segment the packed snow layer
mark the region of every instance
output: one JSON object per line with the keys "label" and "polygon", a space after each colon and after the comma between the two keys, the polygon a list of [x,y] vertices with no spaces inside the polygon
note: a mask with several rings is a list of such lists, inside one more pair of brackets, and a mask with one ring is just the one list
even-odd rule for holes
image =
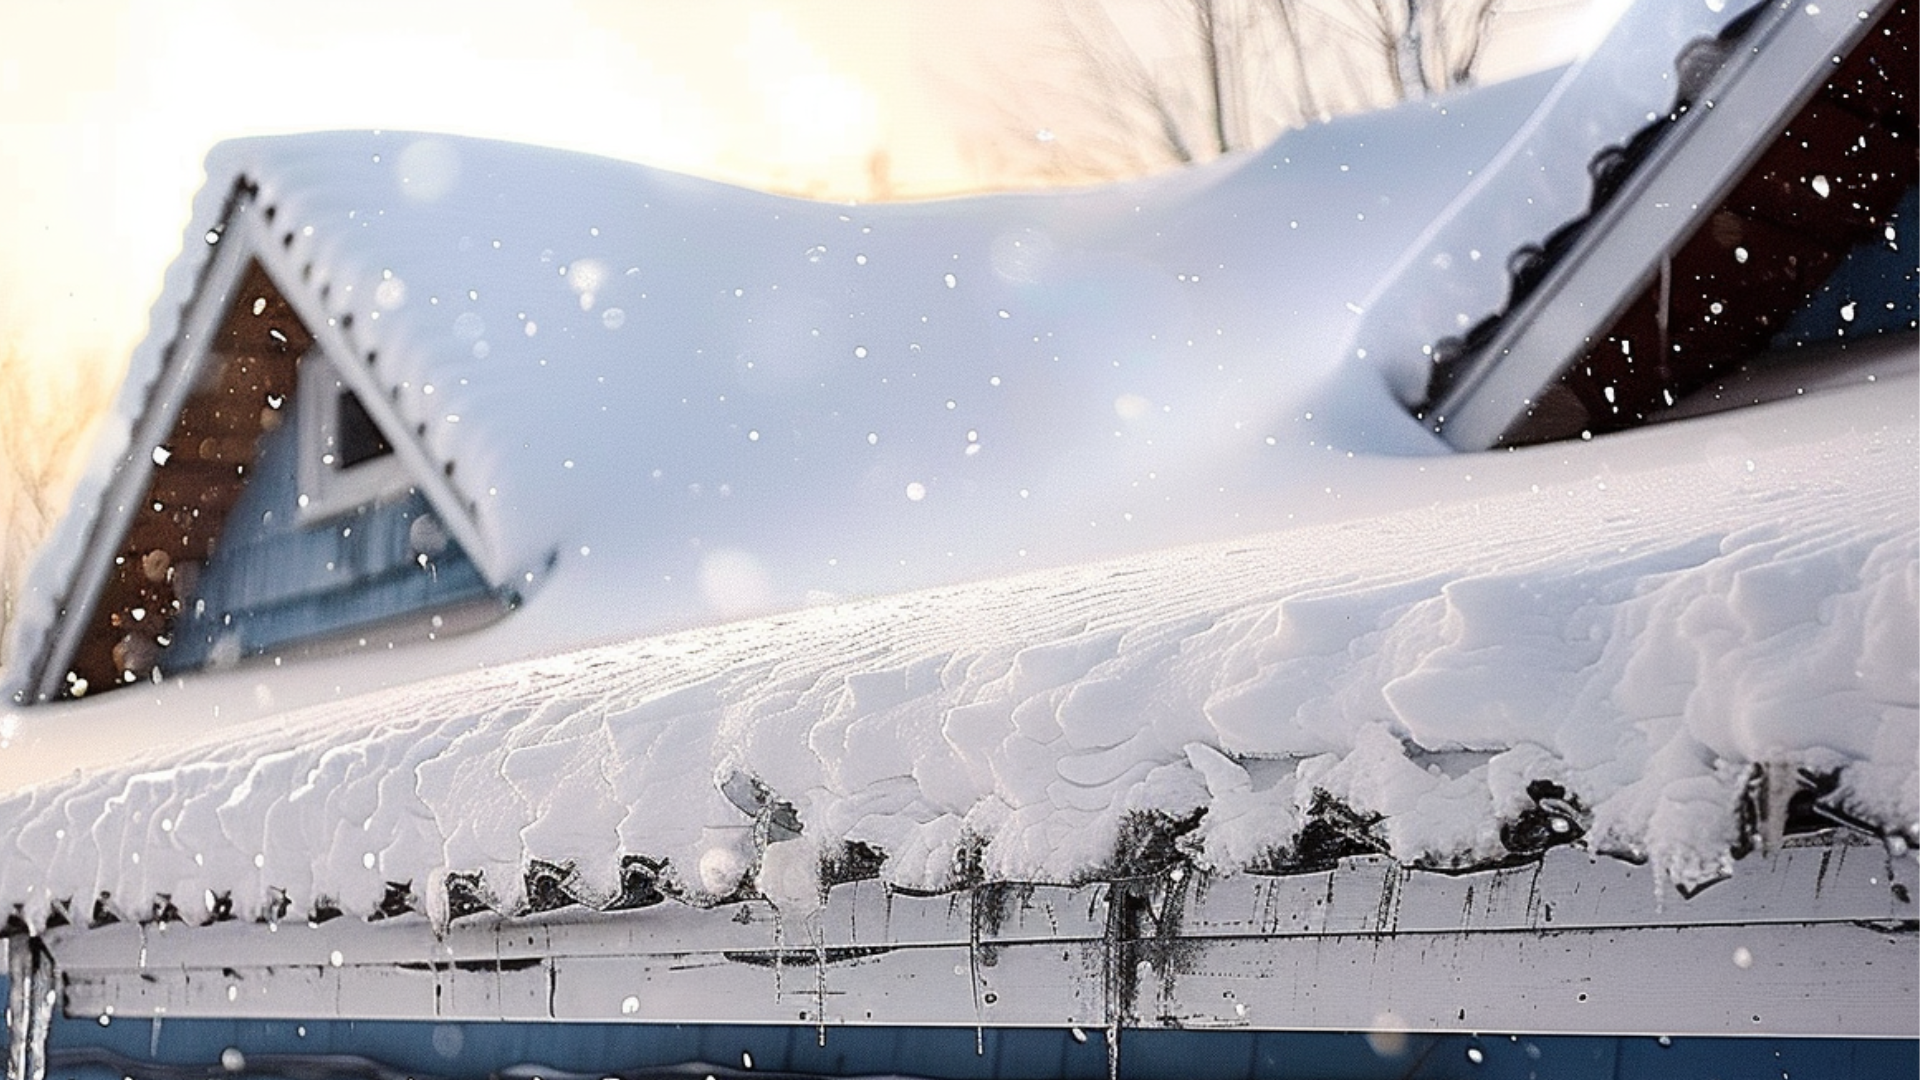
{"label": "packed snow layer", "polygon": [[[583,899],[615,897],[623,855],[664,859],[666,884],[694,903],[754,890],[793,910],[818,903],[820,861],[857,842],[884,854],[883,878],[921,890],[985,879],[1073,881],[1111,871],[1122,832],[1142,820],[1199,820],[1179,844],[1194,864],[1223,873],[1266,864],[1294,844],[1316,801],[1329,796],[1372,825],[1372,838],[1407,863],[1462,867],[1504,857],[1500,826],[1528,808],[1533,780],[1564,786],[1595,849],[1651,859],[1664,880],[1685,888],[1732,873],[1743,794],[1756,764],[1837,777],[1833,806],[1892,835],[1920,840],[1920,545],[1915,377],[1908,376],[1580,444],[1470,457],[1360,461],[1351,512],[1290,530],[657,636],[476,669],[246,722],[221,721],[205,704],[354,677],[364,659],[244,668],[97,703],[23,710],[0,717],[0,763],[14,778],[1,802],[0,906],[43,921],[50,900],[107,901],[138,918],[163,894],[191,921],[227,893],[239,915],[262,914],[280,893],[300,912],[325,899],[365,916],[400,882],[444,916],[446,875],[479,872],[495,906],[517,909],[532,861],[573,866]],[[119,750],[65,777],[64,763],[143,740],[165,749]],[[761,812],[790,805],[799,836]],[[511,620],[465,647],[507,641]]]}
{"label": "packed snow layer", "polygon": [[1506,854],[1500,828],[1529,807],[1531,781],[1560,784],[1592,846],[1653,859],[1670,882],[1693,885],[1727,872],[1752,765],[1836,776],[1835,804],[1881,830],[1916,834],[1916,426],[1912,377],[1585,444],[1478,457],[1384,457],[1439,449],[1378,379],[1334,350],[1385,267],[1493,157],[1548,90],[1550,77],[1294,133],[1266,152],[1139,184],[1079,192],[871,208],[805,204],[577,155],[403,133],[333,134],[223,146],[95,466],[17,621],[23,641],[45,630],[92,510],[169,346],[233,181],[251,180],[281,233],[260,255],[286,288],[322,291],[420,447],[474,499],[483,562],[541,579],[509,619],[460,639],[267,661],[0,716],[0,906],[39,924],[55,899],[146,917],[158,896],[198,920],[225,894],[242,916],[332,902],[364,916],[401,883],[444,917],[449,876],[479,873],[496,907],[516,908],[530,863],[572,865],[583,900],[613,897],[625,855],[664,861],[667,885],[696,903],[754,889],[791,908],[817,903],[820,861],[857,842],[881,854],[888,881],[932,890],[982,878],[1069,881],[1113,871],[1120,839],[1141,822],[1198,822],[1179,842],[1195,864],[1224,872],[1282,862],[1316,808],[1335,801],[1406,862],[1471,866]]}

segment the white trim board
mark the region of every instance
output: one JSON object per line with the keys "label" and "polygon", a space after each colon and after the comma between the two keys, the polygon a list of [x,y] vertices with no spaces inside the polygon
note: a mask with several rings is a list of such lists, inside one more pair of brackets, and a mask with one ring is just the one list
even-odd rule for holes
{"label": "white trim board", "polygon": [[132,526],[154,471],[153,450],[171,437],[187,399],[205,375],[207,356],[251,262],[257,263],[315,341],[308,356],[336,376],[340,385],[353,391],[394,448],[392,456],[353,471],[360,475],[332,487],[333,497],[302,517],[308,523],[414,486],[424,494],[441,525],[448,530],[494,589],[506,585],[509,575],[479,529],[471,501],[464,501],[448,479],[450,471],[436,463],[397,414],[381,387],[355,358],[340,317],[330,316],[309,288],[287,288],[291,276],[271,241],[269,217],[244,176],[236,179],[230,208],[212,234],[207,261],[159,371],[142,399],[141,411],[113,475],[103,491],[84,542],[89,555],[77,562],[63,595],[61,616],[49,632],[52,641],[28,663],[40,665],[26,676],[33,700],[46,701],[60,697],[71,661],[94,618],[99,595],[112,569],[112,552]]}
{"label": "white trim board", "polygon": [[[301,358],[295,404],[300,420],[297,470],[300,496],[299,522],[306,527],[367,505],[405,497],[414,480],[397,453],[389,452],[349,467],[335,465],[341,426],[339,397],[344,393],[354,393],[325,349],[315,348]],[[395,435],[383,427],[379,431],[390,447],[399,442]]]}
{"label": "white trim board", "polygon": [[72,659],[95,616],[100,593],[113,568],[112,553],[131,529],[154,470],[153,450],[168,441],[186,401],[204,372],[207,352],[227,312],[251,256],[250,231],[244,227],[249,203],[243,192],[237,192],[227,226],[221,230],[186,315],[150,390],[112,479],[102,493],[84,544],[89,554],[77,563],[62,602],[63,612],[51,632],[53,640],[37,659],[42,666],[31,678],[33,700],[47,701],[59,697]]}
{"label": "white trim board", "polygon": [[[795,917],[758,900],[704,911],[671,903],[613,916],[575,910],[519,920],[485,916],[459,921],[440,939],[418,915],[368,923],[341,918],[321,925],[61,928],[46,935],[70,1016],[172,1016],[1037,1026],[1466,1031],[1696,1035],[1832,1035],[1920,1038],[1920,953],[1915,947],[1916,859],[1844,834],[1822,834],[1740,862],[1733,877],[1689,899],[1659,893],[1650,869],[1562,847],[1532,865],[1456,876],[1406,869],[1378,857],[1352,859],[1327,872],[1278,878],[1190,876],[1087,886],[1005,886],[927,898],[890,892],[873,880],[834,887],[821,912]],[[1138,916],[1124,932],[1112,914],[1116,899]]]}

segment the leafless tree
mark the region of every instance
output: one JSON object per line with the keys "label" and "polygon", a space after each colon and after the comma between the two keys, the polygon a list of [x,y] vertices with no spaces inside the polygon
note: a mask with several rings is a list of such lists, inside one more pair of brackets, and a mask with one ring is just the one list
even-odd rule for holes
{"label": "leafless tree", "polygon": [[1141,172],[1165,165],[1190,163],[1265,143],[1285,129],[1331,115],[1416,98],[1472,81],[1491,28],[1509,0],[1054,0],[1053,17],[1025,65],[1048,73],[1044,78],[1008,80],[1019,89],[1016,101],[1002,87],[988,91],[1001,121],[979,140],[1000,167],[1088,179]]}
{"label": "leafless tree", "polygon": [[[1394,99],[1416,98],[1471,82],[1491,25],[1504,6],[1499,0],[1351,0],[1347,2],[1314,4],[1323,26],[1356,42],[1360,56],[1376,56]],[[1267,0],[1272,7],[1294,6],[1287,0]]]}
{"label": "leafless tree", "polygon": [[[30,364],[16,346],[0,349],[0,649],[4,650],[29,560],[55,524],[71,481],[75,454],[105,403],[99,366],[87,363],[59,366]],[[0,666],[8,659],[0,650]]]}
{"label": "leafless tree", "polygon": [[999,106],[1012,127],[1034,134],[1030,155],[1048,160],[1060,171],[1077,174],[1117,175],[1206,160],[1258,139],[1274,122],[1253,112],[1269,95],[1247,80],[1266,77],[1267,71],[1242,62],[1251,28],[1246,0],[1137,0],[1122,4],[1097,0],[1056,0],[1042,39],[1050,43],[1037,67],[1051,74],[1022,84],[1020,100]]}
{"label": "leafless tree", "polygon": [[[978,99],[978,114],[985,116],[968,149],[984,160],[980,172],[1003,177],[1027,174],[1054,181],[1138,174],[1169,165],[1203,160],[1220,150],[1186,118],[1202,83],[1188,78],[1192,71],[1164,71],[1154,56],[1133,44],[1114,9],[1101,3],[1055,0],[1034,33],[998,46],[996,60],[1010,75],[987,86],[955,84],[950,91],[957,97]],[[1194,23],[1155,20],[1151,31],[1183,39]]]}

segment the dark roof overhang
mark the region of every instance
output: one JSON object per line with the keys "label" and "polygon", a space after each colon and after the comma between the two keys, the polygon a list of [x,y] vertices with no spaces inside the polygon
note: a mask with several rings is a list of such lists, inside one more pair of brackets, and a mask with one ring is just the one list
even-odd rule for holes
{"label": "dark roof overhang", "polygon": [[1439,343],[1423,417],[1457,449],[1483,449],[1597,434],[1645,423],[1766,347],[1789,315],[1808,300],[1852,246],[1879,236],[1899,200],[1916,182],[1914,12],[1912,0],[1883,0],[1868,11],[1837,7],[1818,15],[1803,5],[1773,0],[1734,25],[1720,42],[1698,43],[1681,55],[1683,93],[1673,112],[1594,161],[1594,210],[1513,260],[1513,294],[1505,314],[1485,320],[1462,340]]}

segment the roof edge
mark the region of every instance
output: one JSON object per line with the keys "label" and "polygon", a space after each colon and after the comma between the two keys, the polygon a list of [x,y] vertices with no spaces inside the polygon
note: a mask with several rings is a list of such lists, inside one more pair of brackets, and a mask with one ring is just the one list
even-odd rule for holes
{"label": "roof edge", "polygon": [[125,425],[102,431],[84,480],[75,489],[64,518],[36,560],[25,593],[41,602],[14,623],[13,664],[0,697],[19,705],[47,702],[60,696],[63,676],[93,615],[111,563],[112,550],[126,534],[156,465],[141,449],[166,443],[190,390],[202,374],[208,352],[230,298],[249,264],[257,262],[388,437],[410,478],[493,590],[506,589],[513,574],[478,525],[476,500],[462,497],[449,481],[448,473],[404,422],[369,369],[378,353],[357,348],[351,339],[352,313],[327,311],[324,287],[315,290],[309,263],[302,273],[289,265],[298,237],[290,230],[276,238],[270,230],[276,207],[263,197],[260,182],[243,168],[216,171],[215,162],[235,144],[220,144],[209,158],[209,179],[150,322],[150,334],[137,349],[112,411]]}

